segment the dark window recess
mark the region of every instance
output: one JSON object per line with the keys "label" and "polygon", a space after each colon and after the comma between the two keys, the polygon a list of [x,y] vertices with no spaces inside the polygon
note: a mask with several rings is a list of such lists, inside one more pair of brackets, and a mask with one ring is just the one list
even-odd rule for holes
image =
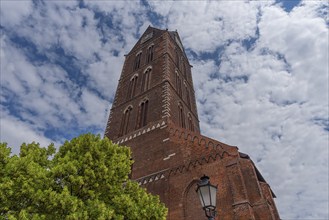
{"label": "dark window recess", "polygon": [[188,107],[191,108],[191,104],[189,91],[187,86],[185,86],[186,92],[186,98]]}
{"label": "dark window recess", "polygon": [[127,134],[128,130],[130,116],[132,109],[132,108],[130,105],[127,110],[126,109],[122,117],[120,128],[119,136],[121,136]]}
{"label": "dark window recess", "polygon": [[134,97],[136,91],[137,81],[138,77],[136,76],[132,78],[129,83],[128,91],[127,95],[127,99],[129,99],[133,97]]}
{"label": "dark window recess", "polygon": [[150,80],[152,69],[147,69],[144,73],[142,79],[141,91],[143,92],[149,89],[150,84]]}
{"label": "dark window recess", "polygon": [[182,96],[182,95],[181,80],[179,75],[180,74],[176,73],[176,89],[179,95]]}
{"label": "dark window recess", "polygon": [[181,104],[180,103],[178,107],[179,109],[179,118],[180,126],[183,128],[185,128],[185,121],[183,108]]}
{"label": "dark window recess", "polygon": [[191,115],[189,113],[188,117],[188,121],[189,129],[192,131],[194,131],[194,127]]}
{"label": "dark window recess", "polygon": [[176,64],[179,69],[180,63],[179,61],[180,61],[178,52],[176,51],[178,50],[175,50],[176,60]]}
{"label": "dark window recess", "polygon": [[135,70],[137,70],[140,66],[141,59],[142,53],[138,53],[135,58],[134,69]]}
{"label": "dark window recess", "polygon": [[137,128],[140,128],[146,126],[147,122],[148,105],[149,101],[147,100],[145,101],[140,104],[139,111],[139,115],[138,119]]}
{"label": "dark window recess", "polygon": [[153,45],[149,47],[148,50],[147,59],[147,63],[151,63],[149,62],[153,61],[154,53],[154,45]]}

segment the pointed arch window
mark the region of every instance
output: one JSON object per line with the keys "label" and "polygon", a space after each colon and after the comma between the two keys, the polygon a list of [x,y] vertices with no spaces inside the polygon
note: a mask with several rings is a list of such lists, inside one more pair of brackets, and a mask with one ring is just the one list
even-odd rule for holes
{"label": "pointed arch window", "polygon": [[144,73],[142,79],[141,91],[143,92],[149,89],[150,85],[150,80],[152,69],[153,68],[148,68]]}
{"label": "pointed arch window", "polygon": [[151,63],[149,62],[153,61],[154,53],[154,45],[152,45],[148,48],[147,55],[147,63]]}
{"label": "pointed arch window", "polygon": [[128,91],[127,95],[127,99],[129,99],[133,97],[134,97],[136,91],[137,83],[138,75],[134,75],[131,79],[129,83]]}
{"label": "pointed arch window", "polygon": [[119,136],[121,136],[127,134],[129,125],[129,121],[132,109],[132,106],[129,106],[124,112],[122,118],[120,127]]}
{"label": "pointed arch window", "polygon": [[180,62],[179,54],[177,50],[176,48],[175,52],[176,58],[176,64],[179,69],[180,64],[179,60]]}
{"label": "pointed arch window", "polygon": [[182,72],[185,77],[186,77],[186,66],[184,61],[182,64]]}
{"label": "pointed arch window", "polygon": [[139,107],[139,114],[137,124],[137,129],[142,127],[146,126],[147,122],[147,118],[148,108],[149,101],[147,100],[146,100],[142,102]]}
{"label": "pointed arch window", "polygon": [[137,70],[140,66],[141,59],[142,53],[142,52],[140,52],[136,55],[134,65],[134,70]]}
{"label": "pointed arch window", "polygon": [[181,103],[178,104],[179,116],[179,123],[182,128],[185,128],[185,122],[184,111]]}
{"label": "pointed arch window", "polygon": [[[180,65],[178,65],[180,71],[183,72],[182,69],[183,69],[184,61],[184,59],[181,55],[180,60]],[[185,73],[183,73],[183,74],[184,74]]]}
{"label": "pointed arch window", "polygon": [[177,92],[181,97],[182,95],[181,80],[180,76],[176,70],[176,88]]}
{"label": "pointed arch window", "polygon": [[189,130],[194,131],[194,127],[191,115],[189,112],[188,117],[188,126]]}
{"label": "pointed arch window", "polygon": [[187,85],[185,85],[186,95],[186,99],[188,107],[191,108],[191,104],[190,97],[189,89],[188,89]]}

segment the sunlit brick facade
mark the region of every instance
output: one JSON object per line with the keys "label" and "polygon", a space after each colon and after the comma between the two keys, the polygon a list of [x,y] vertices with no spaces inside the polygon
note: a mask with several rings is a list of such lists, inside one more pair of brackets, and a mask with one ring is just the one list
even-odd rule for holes
{"label": "sunlit brick facade", "polygon": [[191,66],[186,56],[180,39],[177,32],[149,27],[126,57],[105,133],[114,143],[131,147],[134,161],[131,178],[137,181],[151,193],[159,196],[169,209],[167,220],[195,220],[206,219],[195,190],[200,177],[206,174],[214,185],[218,185],[217,201],[218,213],[216,219],[256,219],[280,219],[273,198],[274,194],[249,157],[239,152],[237,147],[228,145],[201,135],[200,131],[191,71]]}

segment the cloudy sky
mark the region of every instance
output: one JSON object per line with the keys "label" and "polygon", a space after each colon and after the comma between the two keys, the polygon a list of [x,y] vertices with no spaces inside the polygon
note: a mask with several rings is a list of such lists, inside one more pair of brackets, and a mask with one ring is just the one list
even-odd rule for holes
{"label": "cloudy sky", "polygon": [[13,153],[17,153],[22,142],[36,141],[45,146],[52,142],[58,146],[66,140],[87,132],[103,134],[125,55],[149,25],[159,28],[178,31],[193,69],[193,76],[202,133],[231,145],[239,146],[240,151],[250,155],[277,196],[276,202],[282,219],[328,219],[328,139],[329,133],[328,104],[328,1],[180,1],[54,1],[17,1],[1,0],[1,76],[0,110],[1,114],[1,142],[7,142],[12,148]]}

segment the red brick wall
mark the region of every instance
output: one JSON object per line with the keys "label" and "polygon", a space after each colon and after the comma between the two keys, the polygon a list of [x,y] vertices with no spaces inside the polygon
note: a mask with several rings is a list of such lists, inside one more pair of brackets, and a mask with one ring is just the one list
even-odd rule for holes
{"label": "red brick wall", "polygon": [[[134,162],[131,178],[137,181],[151,193],[159,196],[169,209],[167,220],[195,220],[206,219],[196,192],[195,191],[199,178],[205,174],[210,177],[211,184],[218,185],[217,202],[218,220],[247,219],[261,220],[266,219],[280,219],[276,208],[271,189],[261,176],[248,156],[240,154],[237,147],[230,146],[200,134],[191,73],[189,64],[184,53],[175,41],[175,32],[164,31],[148,27],[142,38],[153,31],[153,37],[144,43],[139,40],[126,58],[109,119],[105,134],[116,143],[131,147]],[[141,128],[136,128],[139,103],[145,99],[149,99],[149,110],[147,114],[147,125]],[[195,133],[187,129],[180,128],[178,104],[180,102],[184,108],[185,122],[186,127],[188,126],[187,113],[191,112],[195,129]],[[119,131],[123,113],[128,106],[133,106],[128,126],[128,133],[119,137]],[[149,90],[142,92],[141,87],[142,74],[148,66],[152,67],[151,81]],[[137,85],[134,97],[127,98],[128,87],[131,77],[138,73]],[[146,50],[152,43],[155,47],[154,60],[151,64],[146,63]],[[136,54],[142,50],[141,67],[133,71]],[[181,57],[180,63],[185,62],[186,74],[177,66],[175,50]],[[182,96],[177,92],[176,79],[177,71],[182,80]],[[191,108],[187,104],[184,82],[190,90]]]}
{"label": "red brick wall", "polygon": [[[196,107],[190,67],[185,55],[180,49],[168,31],[162,31],[150,28],[146,31],[141,38],[149,33],[153,32],[153,37],[149,40],[142,44],[138,41],[133,49],[127,55],[119,82],[107,127],[105,134],[111,139],[115,139],[119,137],[119,131],[123,113],[128,106],[133,106],[132,114],[130,120],[128,131],[134,131],[138,113],[138,105],[145,99],[149,99],[149,110],[147,116],[149,123],[165,118],[170,120],[177,125],[179,125],[178,114],[178,103],[181,102],[184,108],[184,115],[186,127],[188,126],[187,115],[189,111],[191,114],[195,131],[199,131],[199,124]],[[142,91],[142,80],[144,72],[151,66],[152,70],[150,81],[150,88],[146,91]],[[138,75],[135,93],[131,98],[127,96],[131,78],[136,75]],[[153,61],[149,63],[146,62],[147,50],[150,45],[154,45],[154,52]],[[181,85],[182,91],[181,95],[177,94],[176,73],[180,75],[182,81]],[[140,52],[142,52],[140,67],[134,71],[135,56]],[[175,50],[179,52],[180,64],[185,63],[185,71],[180,71],[183,69],[177,66]],[[187,96],[185,84],[189,91],[191,107],[188,106]]]}
{"label": "red brick wall", "polygon": [[[241,158],[237,148],[222,143],[193,132],[179,128],[169,122],[160,121],[157,129],[155,124],[137,131],[141,135],[134,137],[134,133],[117,140],[117,142],[123,141],[121,144],[130,146],[133,152],[133,158],[135,162],[133,168],[132,178],[137,181],[151,193],[159,196],[169,209],[168,220],[185,219],[193,220],[206,219],[195,191],[197,180],[205,174],[210,177],[212,184],[218,185],[217,203],[218,205],[218,215],[217,219],[279,219],[279,218],[270,189],[266,183],[258,180],[253,163],[250,159]],[[272,206],[268,205],[269,200]]]}

